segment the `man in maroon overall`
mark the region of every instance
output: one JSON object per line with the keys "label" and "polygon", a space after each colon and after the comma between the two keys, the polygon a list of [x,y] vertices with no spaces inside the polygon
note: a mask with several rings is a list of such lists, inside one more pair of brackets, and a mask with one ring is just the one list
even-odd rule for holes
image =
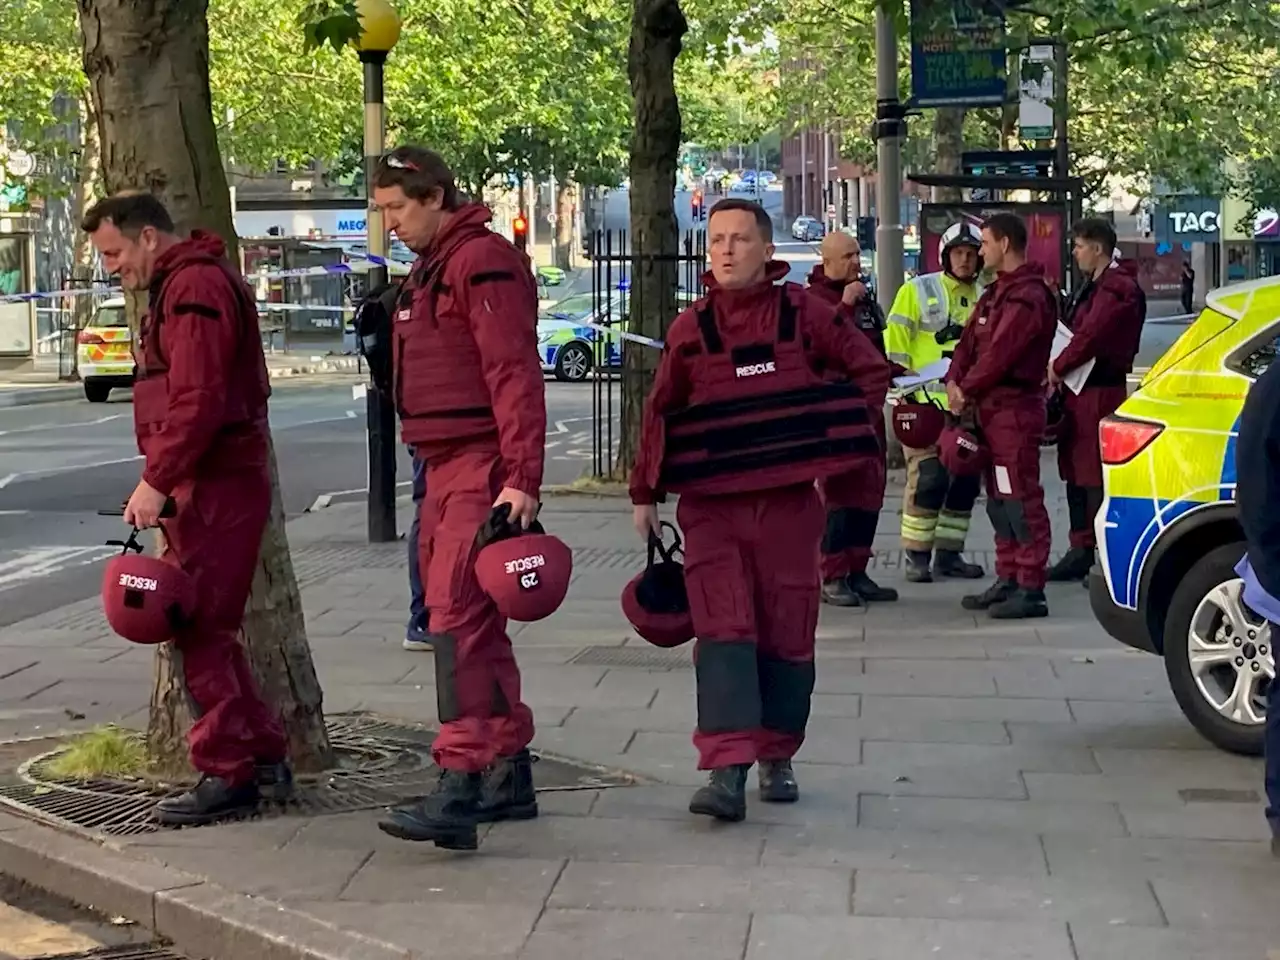
{"label": "man in maroon overall", "polygon": [[982,594],[967,596],[961,602],[966,610],[985,610],[996,620],[1047,616],[1044,588],[1051,531],[1040,480],[1040,446],[1046,426],[1045,374],[1059,316],[1058,296],[1039,265],[1026,262],[1027,231],[1024,222],[1015,215],[1001,213],[989,218],[982,228],[982,261],[997,273],[997,279],[985,289],[958,343],[947,377],[948,398],[953,414],[974,409],[980,433],[991,454],[986,479],[988,515],[995,530],[998,580]]}
{"label": "man in maroon overall", "polygon": [[[1070,525],[1070,549],[1048,571],[1049,582],[1083,581],[1094,563],[1096,544],[1094,521],[1103,499],[1103,478],[1099,432],[1100,421],[1114,412],[1127,396],[1127,379],[1137,354],[1146,312],[1146,298],[1138,283],[1136,261],[1114,259],[1116,235],[1107,221],[1088,217],[1073,224],[1073,254],[1085,280],[1069,305],[1066,322],[1074,334],[1069,344],[1049,366],[1049,381],[1061,390],[1065,401],[1064,420],[1058,442],[1059,472],[1066,486]],[[1062,384],[1063,378],[1090,361],[1094,363],[1079,394]]]}
{"label": "man in maroon overall", "polygon": [[659,527],[657,505],[668,492],[680,494],[676,517],[685,534],[685,581],[698,644],[695,649],[698,719],[693,741],[710,780],[691,799],[690,812],[736,822],[745,816],[745,782],[751,764],[760,763],[760,797],[769,802],[791,802],[799,797],[791,761],[804,739],[814,681],[814,650],[820,591],[819,550],[825,515],[814,482],[879,455],[880,447],[872,420],[883,406],[890,369],[849,323],[837,324],[835,311],[793,284],[776,284],[789,273],[787,265],[773,260],[772,223],[762,207],[741,199],[718,202],[707,219],[712,267],[706,296],[678,316],[671,326],[644,414],[641,443],[630,483],[637,532],[646,540]]}
{"label": "man in maroon overall", "polygon": [[[881,457],[824,480],[819,487],[827,514],[821,557],[822,601],[836,606],[859,607],[869,602],[890,602],[898,600],[897,590],[877,584],[866,572],[872,552],[887,479],[884,413],[873,419],[881,445]],[[883,331],[883,314],[861,279],[861,252],[857,239],[840,230],[828,234],[821,244],[822,262],[814,267],[808,279],[807,292],[838,310],[834,322],[851,324],[867,339],[867,347],[887,359]],[[890,363],[892,377],[906,372],[896,364]]]}
{"label": "man in maroon overall", "polygon": [[[278,717],[263,701],[239,634],[270,509],[268,398],[270,393],[254,301],[218,237],[198,230],[181,240],[163,203],[151,195],[127,193],[109,198],[89,209],[82,224],[110,272],[118,275],[125,289],[150,292],[150,305],[134,344],[136,371],[133,404],[137,442],[145,461],[142,477],[126,506],[125,521],[141,528],[162,525],[166,547],[163,557],[196,580],[198,604],[192,624],[173,637],[197,717],[188,735],[191,763],[202,776],[195,789],[157,805],[156,818],[165,825],[197,825],[254,810],[265,786],[279,799],[288,793],[287,743]],[[169,497],[176,501],[176,516],[161,523],[159,518]]]}
{"label": "man in maroon overall", "polygon": [[502,617],[474,574],[477,533],[496,505],[509,504],[512,518],[527,527],[536,517],[543,471],[546,424],[544,385],[536,344],[537,291],[528,258],[488,226],[492,214],[483,204],[465,202],[441,157],[420,147],[401,147],[384,157],[373,174],[373,195],[390,229],[418,256],[391,318],[394,398],[402,424],[402,438],[427,462],[426,496],[421,509],[420,552],[434,649],[440,730],[432,753],[443,774],[434,792],[419,802],[394,809],[379,825],[387,834],[453,849],[475,849],[479,822],[537,816],[528,749],[534,730],[531,710],[521,701],[520,676]]}

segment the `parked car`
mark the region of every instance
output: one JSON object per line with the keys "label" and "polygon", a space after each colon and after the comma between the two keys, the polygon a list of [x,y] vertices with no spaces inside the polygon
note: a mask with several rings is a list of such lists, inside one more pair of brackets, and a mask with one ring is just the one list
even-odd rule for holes
{"label": "parked car", "polygon": [[536,271],[536,275],[539,285],[544,286],[558,286],[564,283],[566,276],[566,271],[559,267],[547,265],[548,266],[539,266]]}
{"label": "parked car", "polygon": [[131,350],[131,332],[127,323],[124,297],[112,297],[99,305],[89,322],[76,336],[77,366],[87,401],[94,403],[106,403],[113,388],[131,388],[134,380],[134,363]]}
{"label": "parked car", "polygon": [[803,241],[821,240],[826,232],[821,221],[809,216],[800,216],[792,223],[791,234],[793,238]]}
{"label": "parked car", "polygon": [[[557,380],[569,382],[585,381],[596,366],[615,367],[621,364],[621,338],[584,324],[590,323],[626,330],[629,297],[624,291],[618,291],[608,298],[600,301],[594,293],[577,294],[560,301],[541,313],[538,319],[538,347],[543,370],[554,374]],[[694,294],[678,290],[676,299],[682,308],[696,298]]]}
{"label": "parked car", "polygon": [[1096,523],[1100,557],[1088,580],[1092,611],[1109,634],[1127,645],[1163,657],[1171,688],[1183,713],[1202,735],[1223,750],[1250,755],[1261,753],[1268,688],[1274,681],[1275,658],[1268,624],[1241,602],[1242,583],[1233,570],[1246,548],[1235,505],[1237,432],[1244,399],[1252,384],[1280,353],[1280,276],[1212,291],[1200,316],[1146,374],[1137,389],[1100,429],[1106,495]]}

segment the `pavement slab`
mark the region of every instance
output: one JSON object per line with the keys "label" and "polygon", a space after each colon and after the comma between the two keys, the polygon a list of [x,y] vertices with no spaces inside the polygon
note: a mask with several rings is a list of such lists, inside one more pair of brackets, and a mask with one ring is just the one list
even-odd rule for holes
{"label": "pavement slab", "polygon": [[[396,840],[377,830],[378,811],[270,819],[88,843],[0,814],[0,863],[49,886],[71,885],[217,960],[702,960],[938,960],[1258,960],[1280,945],[1273,919],[1275,862],[1266,848],[1260,763],[1214,751],[1186,722],[1170,694],[1160,660],[1126,650],[1100,631],[1079,588],[1050,590],[1051,617],[1034,625],[993,623],[958,608],[972,584],[903,585],[894,498],[888,500],[873,575],[900,588],[904,601],[859,611],[821,610],[816,692],[805,746],[795,760],[802,801],[793,805],[761,804],[750,779],[747,822],[724,825],[689,816],[689,792],[704,781],[690,737],[696,720],[695,675],[687,656],[625,666],[617,657],[650,652],[622,621],[616,596],[642,563],[622,501],[568,496],[550,499],[544,516],[582,557],[566,606],[548,621],[510,626],[540,750],[639,776],[636,786],[543,792],[537,821],[484,825],[477,854],[458,854]],[[407,592],[399,556],[364,543],[363,504],[338,504],[290,523],[290,541],[310,566],[304,596],[314,660],[329,712],[360,709],[411,721],[437,723],[434,657],[400,649]],[[142,724],[150,685],[150,655],[109,637],[95,603],[87,600],[0,629],[0,734],[30,736],[111,719]],[[1065,525],[1061,490],[1050,489],[1056,533]],[[990,527],[979,510],[972,542],[989,544]]]}

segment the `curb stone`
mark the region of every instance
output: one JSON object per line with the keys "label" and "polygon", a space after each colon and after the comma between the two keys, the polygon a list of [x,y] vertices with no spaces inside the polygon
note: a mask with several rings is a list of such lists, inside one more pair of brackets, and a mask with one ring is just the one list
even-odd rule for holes
{"label": "curb stone", "polygon": [[356,357],[337,356],[317,361],[287,366],[272,366],[268,362],[268,371],[269,379],[275,379],[334,372],[355,372],[360,364]]}
{"label": "curb stone", "polygon": [[71,386],[58,385],[13,389],[0,389],[0,408],[9,408],[46,403],[66,401],[83,397],[83,386],[79,385]]}
{"label": "curb stone", "polygon": [[83,838],[0,812],[0,867],[8,875],[103,913],[124,916],[172,943],[177,951],[208,960],[402,960],[409,960],[408,951],[355,933],[341,930],[270,900],[231,892],[198,876],[155,863],[134,859],[99,842]]}

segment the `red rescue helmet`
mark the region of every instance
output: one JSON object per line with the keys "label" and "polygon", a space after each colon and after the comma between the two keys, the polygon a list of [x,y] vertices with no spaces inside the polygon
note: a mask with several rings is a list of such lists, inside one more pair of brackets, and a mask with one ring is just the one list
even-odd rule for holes
{"label": "red rescue helmet", "polygon": [[1061,390],[1057,388],[1050,388],[1046,403],[1046,426],[1042,446],[1054,446],[1059,442],[1065,418],[1065,399]]}
{"label": "red rescue helmet", "polygon": [[950,425],[943,429],[938,441],[939,459],[946,470],[953,476],[971,476],[981,473],[986,465],[989,453],[985,445],[973,432],[958,425]]}
{"label": "red rescue helmet", "polygon": [[510,504],[501,504],[494,509],[477,534],[476,543],[479,548],[474,569],[479,584],[494,602],[502,616],[521,622],[530,622],[543,619],[554,613],[564,601],[572,574],[572,551],[563,541],[546,533],[536,519],[527,530],[510,521]]}
{"label": "red rescue helmet", "polygon": [[946,414],[940,406],[932,400],[927,399],[923,402],[904,398],[893,407],[892,425],[895,436],[904,447],[920,449],[930,447],[936,444],[946,424]]}
{"label": "red rescue helmet", "polygon": [[[627,584],[621,596],[621,605],[626,618],[641,637],[656,646],[666,648],[677,647],[693,639],[695,635],[685,586],[683,566],[675,557],[683,554],[680,536],[672,524],[663,521],[660,527],[672,530],[673,546],[665,548],[659,534],[649,533],[647,568]],[[655,554],[661,557],[661,562],[655,562]]]}
{"label": "red rescue helmet", "polygon": [[194,579],[178,566],[155,557],[142,555],[136,528],[127,541],[111,543],[124,546],[123,552],[109,560],[104,571],[101,593],[106,620],[117,634],[134,643],[152,645],[169,641],[177,630],[192,621],[196,610],[197,594]]}

